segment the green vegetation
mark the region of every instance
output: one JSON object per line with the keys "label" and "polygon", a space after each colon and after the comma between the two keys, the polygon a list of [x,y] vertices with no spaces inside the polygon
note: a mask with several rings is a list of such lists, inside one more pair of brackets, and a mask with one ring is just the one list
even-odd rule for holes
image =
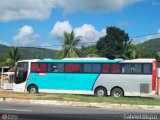
{"label": "green vegetation", "polygon": [[15,62],[18,62],[16,61],[20,60],[21,56],[19,52],[19,49],[15,47],[11,47],[10,49],[9,47],[8,56],[8,57],[6,61],[7,64],[12,65],[14,66]]}
{"label": "green vegetation", "polygon": [[[21,60],[26,59],[38,59],[49,58],[56,59],[58,58],[57,54],[58,52],[59,51],[55,50],[40,48],[27,47],[29,48],[25,47],[22,47],[24,48],[18,48],[19,53],[21,56],[20,60],[21,58]],[[12,61],[11,59],[8,59],[10,55],[7,54],[9,54],[9,50],[12,48],[4,45],[0,45],[0,65],[9,65],[13,62]]]}
{"label": "green vegetation", "polygon": [[156,58],[160,63],[160,58],[158,55],[157,57],[157,52],[160,52],[160,38],[156,38],[158,39],[152,39],[143,43],[142,43],[138,45],[140,54],[141,59],[142,58]]}
{"label": "green vegetation", "polygon": [[8,46],[2,45],[0,43],[0,62],[3,66],[4,65],[6,60],[9,48]]}
{"label": "green vegetation", "polygon": [[105,103],[122,104],[140,105],[160,105],[160,100],[158,100],[150,98],[131,97],[123,97],[119,98],[109,97],[110,96],[106,97],[100,97],[92,96],[80,95],[64,94],[53,94],[42,93],[34,94],[22,93],[6,92],[0,92],[1,98],[10,98],[27,99],[44,100],[52,100],[69,101],[84,102],[88,102]]}
{"label": "green vegetation", "polygon": [[64,44],[63,49],[60,53],[60,57],[63,58],[72,57],[70,58],[75,57],[80,57],[80,54],[77,48],[76,49],[76,45],[80,42],[80,37],[75,37],[74,31],[73,31],[70,33],[64,32],[64,36],[61,40],[63,43]]}
{"label": "green vegetation", "polygon": [[[53,100],[58,100],[71,101],[86,102],[91,102],[106,103],[111,103],[124,104],[139,105],[160,105],[160,100],[157,100],[149,98],[132,97],[124,97],[120,98],[108,97],[102,97],[88,96],[78,95],[62,94],[53,94],[52,93],[53,97],[49,97],[44,99]],[[41,99],[43,99],[43,97],[38,98]]]}
{"label": "green vegetation", "polygon": [[106,31],[106,35],[104,37],[100,38],[101,39],[97,42],[96,47],[98,51],[98,53],[102,56],[110,59],[119,58],[128,58],[128,55],[131,54],[129,50],[129,45],[131,44],[131,40],[130,40],[128,35],[125,31],[115,27],[108,27]]}
{"label": "green vegetation", "polygon": [[21,52],[22,56],[22,59],[42,59],[47,58],[56,59],[59,57],[57,55],[58,51],[56,50],[41,48],[35,48],[31,47],[33,48],[19,48]]}
{"label": "green vegetation", "polygon": [[[156,38],[158,39],[152,39],[138,45],[139,46],[141,51],[143,50],[143,52],[149,52],[149,51],[158,52],[160,51],[160,38]],[[148,51],[146,51],[146,50],[147,50]]]}
{"label": "green vegetation", "polygon": [[138,45],[134,44],[130,44],[128,47],[128,51],[130,52],[126,53],[126,54],[129,60],[130,59],[135,59],[140,57],[140,54]]}
{"label": "green vegetation", "polygon": [[91,55],[96,55],[97,53],[96,45],[91,45],[93,46],[88,46],[86,47],[82,46],[81,52],[83,57],[85,57]]}

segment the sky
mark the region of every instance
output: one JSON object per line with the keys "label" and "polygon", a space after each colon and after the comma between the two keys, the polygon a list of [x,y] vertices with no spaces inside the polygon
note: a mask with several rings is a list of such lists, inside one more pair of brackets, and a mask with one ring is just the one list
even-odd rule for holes
{"label": "sky", "polygon": [[[63,36],[64,31],[69,32],[74,31],[76,36],[81,36],[81,43],[88,45],[91,43],[95,43],[98,39],[106,34],[106,28],[112,26],[118,27],[128,33],[130,37],[134,43],[141,43],[147,40],[154,38],[160,38],[160,0],[0,0],[0,44],[12,46],[19,46],[21,47],[26,46],[30,47],[35,46],[40,46],[47,47],[51,46],[55,49],[60,49],[60,45],[64,44],[60,40]],[[148,35],[152,33],[154,35]],[[142,37],[135,37],[140,36]]]}

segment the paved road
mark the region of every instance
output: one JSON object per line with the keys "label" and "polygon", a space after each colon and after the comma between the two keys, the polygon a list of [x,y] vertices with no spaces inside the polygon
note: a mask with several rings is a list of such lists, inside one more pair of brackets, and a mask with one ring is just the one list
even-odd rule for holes
{"label": "paved road", "polygon": [[[124,118],[127,119],[132,120],[128,118],[131,116],[129,115],[136,116],[151,117],[151,115],[155,117],[157,116],[157,119],[160,120],[160,115],[157,115],[160,111],[140,111],[134,110],[136,111],[122,110],[118,110],[108,109],[108,110],[93,108],[86,108],[68,107],[60,106],[38,105],[28,104],[12,103],[0,102],[0,119],[8,120],[10,119],[15,120],[124,120]],[[9,118],[7,119],[6,118],[7,116]]]}

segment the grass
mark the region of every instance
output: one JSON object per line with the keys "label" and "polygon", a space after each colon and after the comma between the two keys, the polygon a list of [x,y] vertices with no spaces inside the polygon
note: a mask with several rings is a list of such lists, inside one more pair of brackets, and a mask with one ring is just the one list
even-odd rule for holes
{"label": "grass", "polygon": [[123,97],[119,98],[109,97],[102,97],[90,96],[80,95],[64,94],[48,94],[44,93],[34,94],[22,93],[6,92],[6,91],[4,92],[0,91],[0,97],[3,98],[10,98],[27,99],[44,100],[52,100],[69,101],[86,102],[91,102],[104,103],[108,103],[123,104],[140,105],[160,105],[160,100],[158,100],[150,98],[131,97]]}
{"label": "grass", "polygon": [[[71,101],[86,102],[91,102],[106,103],[124,104],[139,105],[160,105],[160,100],[152,99],[153,98],[148,98],[132,97],[123,97],[119,98],[109,97],[110,96],[106,97],[102,97],[88,96],[77,95],[59,94],[52,94],[55,96],[51,97],[48,97],[47,100],[58,100]],[[42,98],[44,97],[40,98],[40,99],[44,99]]]}

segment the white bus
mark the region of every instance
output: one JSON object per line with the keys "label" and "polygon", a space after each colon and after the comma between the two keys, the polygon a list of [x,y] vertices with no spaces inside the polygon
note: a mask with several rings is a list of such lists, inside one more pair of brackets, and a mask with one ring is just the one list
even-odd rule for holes
{"label": "white bus", "polygon": [[155,59],[145,59],[123,60],[119,59],[115,60],[101,59],[86,59],[72,59],[54,60],[50,59],[38,60],[39,59],[33,60],[26,60],[18,61],[16,68],[15,78],[14,91],[19,92],[24,92],[28,91],[30,93],[36,93],[40,92],[49,93],[59,93],[80,94],[85,94],[101,96],[105,96],[110,95],[115,97],[130,96],[134,96],[149,95],[157,93],[156,92],[157,81],[156,74],[156,65],[157,63]]}

